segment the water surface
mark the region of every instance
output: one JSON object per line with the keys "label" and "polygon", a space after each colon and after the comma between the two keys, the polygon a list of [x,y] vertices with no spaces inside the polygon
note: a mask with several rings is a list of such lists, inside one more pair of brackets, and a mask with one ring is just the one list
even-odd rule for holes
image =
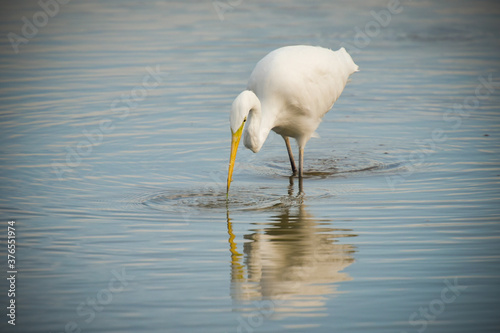
{"label": "water surface", "polygon": [[[492,2],[458,2],[405,1],[388,17],[386,1],[312,1],[234,1],[198,2],[73,1],[59,7],[57,13],[15,52],[6,36],[10,31],[22,37],[23,17],[30,19],[41,10],[36,1],[11,4],[0,14],[3,39],[0,54],[1,215],[4,224],[15,219],[17,231],[17,323],[15,328],[2,321],[2,331],[34,332],[306,332],[496,332],[498,328],[500,224],[499,66],[498,5]],[[225,185],[230,144],[228,118],[231,101],[242,90],[255,63],[272,49],[289,44],[313,44],[336,49],[345,45],[360,68],[318,130],[320,138],[309,141],[305,156],[305,177],[302,184],[291,175],[283,139],[272,133],[259,154],[239,148],[230,198],[226,201]],[[2,306],[7,306],[6,292],[2,292]],[[5,278],[0,287],[8,291]]]}

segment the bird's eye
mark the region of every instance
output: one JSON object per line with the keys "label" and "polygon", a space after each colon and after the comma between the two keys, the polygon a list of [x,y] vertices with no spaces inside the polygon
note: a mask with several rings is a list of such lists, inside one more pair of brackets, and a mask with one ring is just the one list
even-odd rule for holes
{"label": "bird's eye", "polygon": [[247,119],[248,118],[244,118],[243,123],[245,123]]}

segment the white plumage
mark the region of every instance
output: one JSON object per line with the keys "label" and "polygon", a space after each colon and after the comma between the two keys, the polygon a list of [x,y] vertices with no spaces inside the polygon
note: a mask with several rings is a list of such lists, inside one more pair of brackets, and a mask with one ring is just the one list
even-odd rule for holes
{"label": "white plumage", "polygon": [[299,178],[303,173],[303,149],[319,125],[323,117],[331,108],[342,92],[350,75],[358,70],[358,67],[344,48],[334,51],[320,47],[299,45],[283,47],[272,51],[257,63],[250,77],[246,90],[239,94],[233,102],[230,117],[230,124],[232,135],[232,145],[228,177],[227,192],[229,189],[238,145],[243,131],[245,147],[256,153],[260,150],[271,130],[282,136],[285,140],[293,172],[297,172],[289,142],[288,137],[296,138],[299,149]]}

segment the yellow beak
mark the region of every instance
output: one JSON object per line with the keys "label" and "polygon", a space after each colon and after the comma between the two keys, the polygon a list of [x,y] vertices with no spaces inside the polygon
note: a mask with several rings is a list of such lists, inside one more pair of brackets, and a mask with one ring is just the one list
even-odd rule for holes
{"label": "yellow beak", "polygon": [[232,132],[231,150],[230,157],[228,174],[227,183],[227,195],[228,195],[232,178],[235,160],[239,143],[241,138],[244,125],[244,123],[243,122],[241,126],[236,132]]}

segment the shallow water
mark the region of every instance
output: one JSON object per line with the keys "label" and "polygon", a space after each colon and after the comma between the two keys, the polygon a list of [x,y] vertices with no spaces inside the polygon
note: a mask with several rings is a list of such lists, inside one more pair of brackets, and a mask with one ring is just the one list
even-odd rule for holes
{"label": "shallow water", "polygon": [[[222,1],[187,4],[183,2],[75,1],[59,6],[56,14],[15,52],[7,38],[1,43],[1,208],[2,222],[16,220],[16,328],[1,320],[1,332],[320,332],[498,332],[500,223],[499,64],[498,5],[491,3],[402,1],[397,13],[387,15],[387,2]],[[320,137],[311,139],[306,148],[303,184],[291,176],[283,139],[272,133],[258,155],[240,147],[228,201],[225,193],[229,147],[228,111],[233,98],[242,90],[255,63],[269,51],[282,45],[315,44],[335,49],[345,45],[360,68],[317,131]],[[23,16],[30,19],[41,9],[36,1],[10,4],[0,13],[2,36],[12,32],[22,36]],[[6,279],[0,284],[3,307],[8,305]],[[372,11],[379,13],[383,26],[375,20]],[[7,248],[6,237],[2,237],[0,246]]]}

